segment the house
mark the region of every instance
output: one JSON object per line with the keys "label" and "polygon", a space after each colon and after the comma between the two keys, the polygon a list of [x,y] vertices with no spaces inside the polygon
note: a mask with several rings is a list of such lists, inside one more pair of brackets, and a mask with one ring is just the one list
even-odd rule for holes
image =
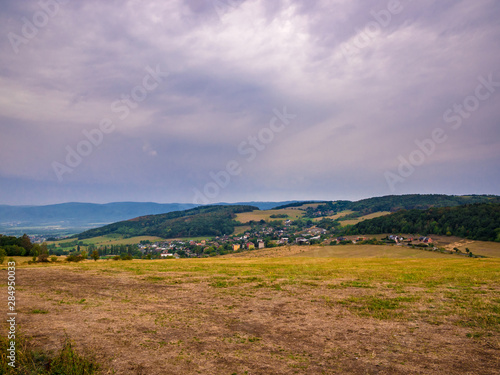
{"label": "house", "polygon": [[162,253],[160,254],[161,258],[172,257],[174,257],[174,254],[170,253]]}
{"label": "house", "polygon": [[248,250],[256,249],[255,248],[255,244],[251,242],[247,242],[245,245]]}
{"label": "house", "polygon": [[233,251],[236,251],[240,249],[241,247],[241,245],[239,244],[233,244]]}
{"label": "house", "polygon": [[262,249],[265,248],[265,242],[261,240],[259,240],[257,244],[258,244],[258,249]]}

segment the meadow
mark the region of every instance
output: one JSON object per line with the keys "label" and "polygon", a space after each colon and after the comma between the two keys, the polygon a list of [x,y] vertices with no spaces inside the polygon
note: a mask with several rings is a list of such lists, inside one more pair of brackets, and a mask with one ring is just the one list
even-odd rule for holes
{"label": "meadow", "polygon": [[[473,259],[409,249],[379,249],[378,257],[368,258],[364,255],[371,250],[356,246],[335,246],[305,250],[298,246],[279,253],[252,258],[239,256],[202,259],[111,261],[87,261],[76,264],[18,265],[19,328],[43,351],[57,352],[68,338],[74,341],[74,349],[100,363],[102,373],[131,374],[376,374],[496,374],[500,364],[500,258]],[[1,298],[6,298],[6,284],[1,284]],[[4,268],[1,280],[7,280]]]}

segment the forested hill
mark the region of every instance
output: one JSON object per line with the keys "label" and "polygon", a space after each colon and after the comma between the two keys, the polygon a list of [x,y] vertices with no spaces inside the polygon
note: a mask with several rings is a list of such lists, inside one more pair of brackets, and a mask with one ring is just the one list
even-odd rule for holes
{"label": "forested hill", "polygon": [[492,195],[478,195],[460,196],[432,194],[410,194],[408,195],[392,195],[365,199],[357,201],[339,201],[325,202],[317,207],[307,209],[309,217],[328,215],[332,212],[340,212],[346,210],[351,210],[356,212],[360,216],[376,212],[387,211],[396,212],[402,209],[427,209],[433,207],[450,207],[469,204],[482,203],[500,203],[500,197]]}
{"label": "forested hill", "polygon": [[346,230],[347,234],[365,234],[398,233],[428,235],[434,234],[443,235],[452,235],[476,240],[495,241],[500,242],[500,203],[491,203],[489,204],[475,204],[462,206],[433,208],[426,210],[404,210],[385,216],[363,221]]}
{"label": "forested hill", "polygon": [[253,211],[259,209],[257,207],[245,205],[238,205],[236,206],[204,206],[184,211],[179,211],[156,215],[152,215],[140,217],[107,225],[102,227],[89,230],[77,235],[78,239],[83,239],[112,234],[118,234],[130,237],[147,235],[168,238],[190,237],[203,236],[213,236],[226,234],[230,234],[234,231],[235,223],[234,219],[237,213]]}

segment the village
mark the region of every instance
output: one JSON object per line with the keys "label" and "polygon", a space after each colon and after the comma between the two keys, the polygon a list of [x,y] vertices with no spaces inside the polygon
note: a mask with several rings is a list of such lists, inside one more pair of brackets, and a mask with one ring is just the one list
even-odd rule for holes
{"label": "village", "polygon": [[264,224],[254,226],[250,229],[238,234],[218,236],[211,239],[176,239],[152,242],[147,240],[139,242],[137,245],[142,254],[151,258],[182,258],[205,257],[229,254],[229,253],[246,251],[290,245],[299,245],[303,246],[314,245],[321,245],[325,246],[355,244],[367,244],[378,245],[391,244],[399,246],[430,248],[434,249],[431,237],[405,237],[397,235],[390,235],[386,237],[376,236],[380,238],[361,236],[337,236],[334,228],[328,230],[312,225],[305,228],[299,228],[290,220],[285,220],[281,226]]}

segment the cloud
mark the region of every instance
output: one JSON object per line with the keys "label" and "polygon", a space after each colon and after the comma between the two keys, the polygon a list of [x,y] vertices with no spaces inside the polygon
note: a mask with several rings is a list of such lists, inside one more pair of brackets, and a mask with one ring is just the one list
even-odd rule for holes
{"label": "cloud", "polygon": [[[42,186],[40,196],[80,200],[90,198],[69,187],[81,183],[106,196],[119,185],[141,181],[140,188],[120,188],[113,199],[141,200],[146,192],[158,201],[191,200],[191,190],[210,182],[210,172],[223,170],[229,160],[239,160],[243,168],[241,175],[219,193],[217,200],[246,200],[254,196],[274,198],[284,192],[283,198],[335,198],[390,193],[382,174],[397,167],[399,155],[408,155],[415,147],[415,141],[427,138],[437,126],[447,129],[449,138],[400,188],[401,193],[426,188],[421,176],[433,174],[433,188],[453,194],[450,179],[479,193],[478,185],[470,183],[462,165],[487,166],[498,172],[498,91],[480,105],[456,132],[443,119],[444,112],[474,93],[479,77],[492,73],[500,81],[498,48],[500,7],[495,0],[478,2],[425,0],[421,2],[401,1],[401,9],[382,22],[388,10],[387,1],[336,1],[262,0],[180,1],[90,1],[61,4],[56,14],[14,53],[8,34],[22,35],[23,25],[42,9],[36,1],[5,3],[0,18],[0,86],[0,184]],[[238,151],[239,144],[268,126],[276,108],[286,107],[298,116],[249,164]],[[111,119],[115,128],[59,183],[52,162],[65,163],[68,147],[74,149],[86,139],[83,132],[98,128],[103,119]],[[112,104],[131,96],[135,87],[142,85],[149,67],[158,67],[169,75],[140,102],[135,102],[123,119]],[[16,188],[1,198],[6,202],[23,200]],[[499,178],[492,174],[484,184],[491,193]],[[433,173],[447,164],[446,178]],[[345,46],[355,47],[347,56]],[[362,48],[355,43],[365,37]]]}

